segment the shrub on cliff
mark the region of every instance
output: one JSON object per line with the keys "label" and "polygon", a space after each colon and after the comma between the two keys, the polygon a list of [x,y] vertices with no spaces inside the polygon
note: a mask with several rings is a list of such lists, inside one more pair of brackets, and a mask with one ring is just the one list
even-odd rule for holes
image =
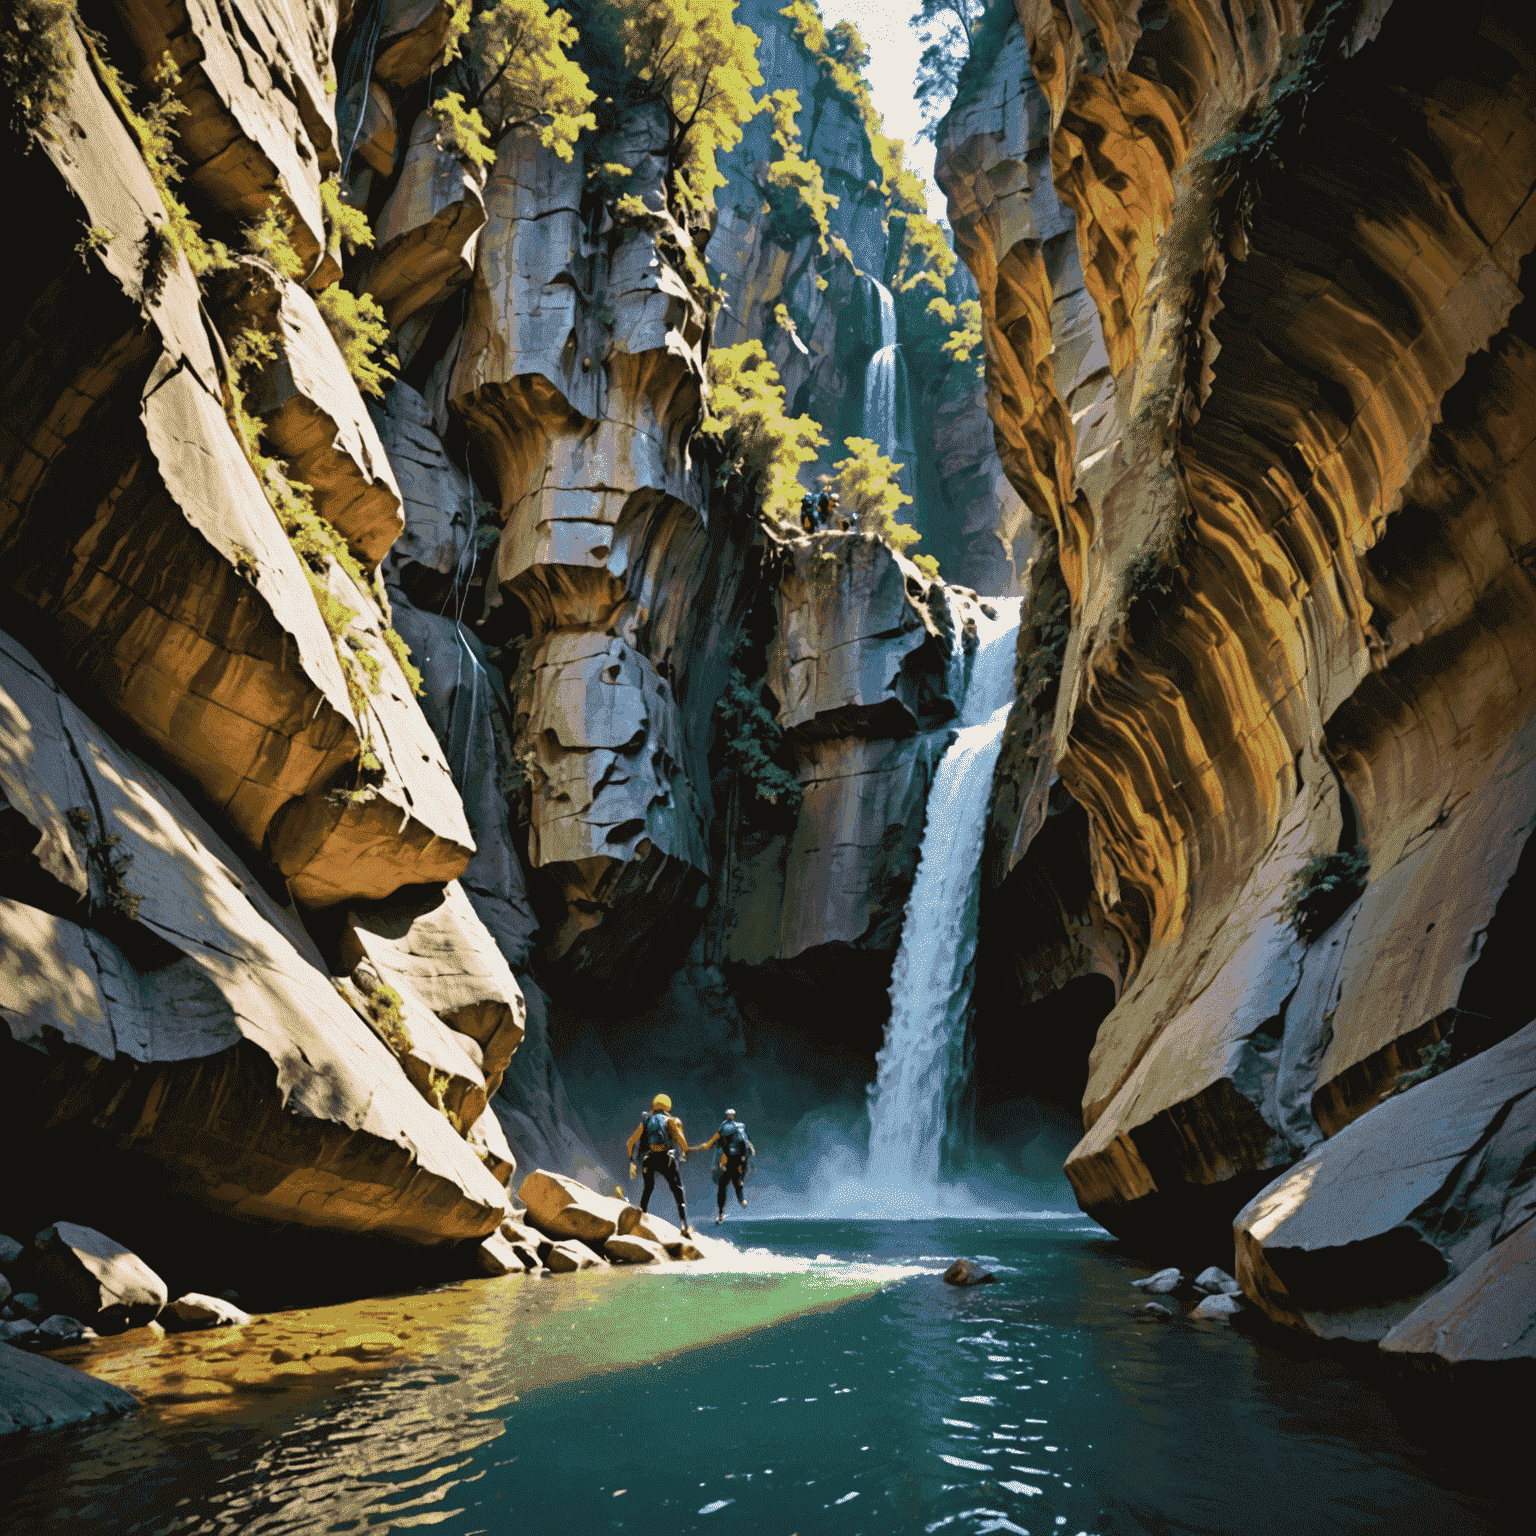
{"label": "shrub on cliff", "polygon": [[77,17],[74,0],[9,0],[6,26],[0,34],[0,93],[7,103],[9,133],[22,149],[30,149],[32,135],[42,131],[46,116],[63,108],[73,76],[73,56],[69,32]]}
{"label": "shrub on cliff", "polygon": [[444,63],[462,54],[479,88],[468,102],[459,92],[446,93],[435,106],[443,135],[471,162],[493,159],[490,147],[511,130],[530,130],[561,159],[571,161],[580,132],[597,126],[591,107],[595,98],[586,74],[569,54],[579,37],[566,10],[550,10],[543,0],[496,0],[476,8],[471,0],[461,0],[454,10],[444,48]]}
{"label": "shrub on cliff", "polygon": [[926,45],[918,63],[915,97],[924,118],[919,137],[935,140],[938,126],[955,97],[962,69],[971,57],[973,41],[986,9],[986,0],[922,0],[908,21],[911,29],[919,34]]}
{"label": "shrub on cliff", "polygon": [[[855,520],[859,531],[876,534],[898,553],[904,552],[921,539],[920,533],[910,525],[897,522],[895,516],[899,508],[912,502],[912,498],[901,490],[898,482],[899,466],[880,452],[878,444],[865,438],[849,438],[844,440],[850,456],[834,464],[835,487],[840,499],[842,512]],[[930,578],[938,575],[938,561],[930,556],[914,556],[914,561]]]}
{"label": "shrub on cliff", "polygon": [[829,253],[830,212],[839,206],[839,198],[826,192],[821,165],[804,159],[797,118],[801,106],[798,92],[793,90],[777,90],[763,100],[760,109],[771,112],[773,123],[772,137],[782,154],[767,166],[765,195],[770,211],[766,236],[791,250],[803,239],[815,234],[821,254]]}
{"label": "shrub on cliff", "polygon": [[802,492],[798,476],[802,467],[815,461],[825,441],[814,422],[807,416],[789,417],[785,410],[785,392],[760,340],[750,340],[734,346],[713,348],[708,359],[709,413],[699,427],[701,436],[711,440],[721,463],[716,482],[723,487],[735,478],[757,495],[763,516],[772,523],[795,524]]}
{"label": "shrub on cliff", "polygon": [[1281,912],[1302,942],[1309,944],[1322,936],[1344,913],[1364,890],[1369,871],[1369,856],[1363,849],[1355,848],[1347,851],[1318,854],[1307,862],[1288,884]]}
{"label": "shrub on cliff", "polygon": [[666,115],[669,132],[667,151],[678,208],[693,221],[704,222],[713,207],[713,195],[725,182],[715,158],[741,141],[743,127],[759,107],[752,92],[764,83],[756,60],[757,35],[734,19],[735,0],[573,0],[571,9],[582,38],[581,56],[597,85],[599,96],[620,104],[659,103]]}

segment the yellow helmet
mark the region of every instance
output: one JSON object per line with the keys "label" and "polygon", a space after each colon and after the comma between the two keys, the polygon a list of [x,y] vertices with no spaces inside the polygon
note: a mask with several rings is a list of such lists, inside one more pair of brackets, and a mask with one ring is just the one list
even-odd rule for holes
{"label": "yellow helmet", "polygon": [[665,1094],[657,1094],[653,1100],[653,1109],[670,1111],[672,1107],[672,1102],[669,1096]]}

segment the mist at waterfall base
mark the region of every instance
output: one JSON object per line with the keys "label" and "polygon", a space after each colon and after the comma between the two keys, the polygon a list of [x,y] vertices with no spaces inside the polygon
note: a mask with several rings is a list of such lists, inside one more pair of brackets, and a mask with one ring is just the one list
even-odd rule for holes
{"label": "mist at waterfall base", "polygon": [[[1061,1164],[1082,1131],[1071,1115],[1023,1100],[1016,1108],[1006,1144],[990,1144],[967,1130],[960,1111],[968,1070],[965,1041],[975,959],[981,853],[993,774],[1012,696],[1019,599],[984,599],[972,655],[967,660],[958,623],[950,686],[963,707],[929,792],[921,849],[890,985],[890,1015],[871,1083],[866,1065],[796,1060],[794,1046],[781,1037],[745,1056],[720,1023],[677,993],[606,1051],[590,1031],[583,1049],[561,1061],[599,1144],[611,1157],[659,1085],[670,1093],[692,1140],[702,1140],[728,1102],[741,1112],[759,1150],[748,1191],[753,1217],[903,1219],[1003,1217],[1076,1210]],[[683,1171],[696,1217],[714,1204],[711,1158],[696,1158]],[[643,1079],[616,1064],[644,1059]]]}

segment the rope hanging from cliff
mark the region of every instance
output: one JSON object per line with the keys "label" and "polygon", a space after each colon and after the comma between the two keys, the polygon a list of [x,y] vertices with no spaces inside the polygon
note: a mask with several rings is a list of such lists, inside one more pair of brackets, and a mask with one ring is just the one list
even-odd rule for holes
{"label": "rope hanging from cliff", "polygon": [[[347,142],[339,173],[340,180],[345,184],[367,107],[368,89],[383,20],[383,0],[368,0],[368,14],[362,26],[355,30],[349,43],[343,69],[343,79],[338,96],[338,129]],[[355,108],[351,104],[351,93],[360,82],[362,87]],[[350,126],[343,126],[343,118],[348,114],[354,114]]]}

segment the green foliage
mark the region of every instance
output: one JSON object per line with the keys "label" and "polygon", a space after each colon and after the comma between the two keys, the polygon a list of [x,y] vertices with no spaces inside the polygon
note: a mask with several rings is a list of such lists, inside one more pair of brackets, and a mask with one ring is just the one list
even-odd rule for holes
{"label": "green foliage", "polygon": [[958,322],[941,345],[941,350],[956,363],[966,363],[975,357],[975,371],[978,379],[985,378],[985,364],[983,340],[983,317],[980,302],[976,300],[964,300],[957,308],[938,298],[930,302],[929,309],[943,319],[945,309],[949,310],[949,324],[958,318]]}
{"label": "green foliage", "polygon": [[716,706],[716,718],[724,746],[725,769],[743,788],[743,796],[761,806],[776,806],[791,821],[798,813],[803,800],[803,788],[797,775],[784,765],[784,733],[763,701],[761,682],[750,679],[742,668],[744,645],[734,656],[726,687]]}
{"label": "green foliage", "polygon": [[895,514],[899,508],[912,502],[912,498],[901,490],[897,480],[899,466],[880,452],[878,444],[868,439],[853,437],[844,440],[849,457],[834,464],[835,488],[840,498],[842,513],[857,520],[858,530],[876,534],[898,553],[905,551],[922,537],[914,527],[896,521]]}
{"label": "green foliage", "polygon": [[87,806],[75,806],[66,811],[66,819],[85,844],[88,871],[94,878],[94,887],[88,899],[91,910],[104,910],[130,921],[136,920],[142,897],[130,892],[126,885],[127,874],[134,860],[133,853],[117,852],[122,840],[120,835],[103,833],[93,836],[94,816]]}
{"label": "green foliage", "polygon": [[7,23],[0,35],[0,95],[7,104],[9,134],[23,152],[30,152],[34,136],[46,132],[45,119],[62,110],[67,102],[74,66],[70,32],[78,20],[75,0],[11,0],[7,7]]}
{"label": "green foliage", "polygon": [[961,72],[971,55],[973,40],[986,8],[986,0],[921,0],[918,8],[910,17],[909,24],[926,45],[918,63],[915,97],[924,118],[920,137],[935,140],[938,126],[957,92]]}
{"label": "green foliage", "polygon": [[398,1059],[410,1054],[415,1046],[404,1019],[403,1000],[398,991],[386,983],[380,982],[369,988],[364,981],[359,980],[359,990],[363,993],[367,1015],[375,1030]]}
{"label": "green foliage", "polygon": [[1281,913],[1303,943],[1312,943],[1337,921],[1364,890],[1369,871],[1369,857],[1364,849],[1356,848],[1348,851],[1319,854],[1310,859],[1288,884]]}
{"label": "green foliage", "polygon": [[423,675],[413,662],[408,645],[395,629],[391,626],[384,629],[383,638],[395,657],[405,678],[413,693],[418,696],[425,696]]}
{"label": "green foliage", "polygon": [[451,151],[467,164],[489,166],[495,163],[496,154],[489,144],[489,132],[478,110],[472,107],[466,109],[462,93],[449,91],[435,100],[428,112],[437,125],[435,144],[440,150]]}
{"label": "green foliage", "polygon": [[770,212],[766,237],[791,250],[803,239],[815,235],[821,254],[828,254],[830,230],[829,213],[839,205],[839,198],[826,192],[821,165],[804,159],[797,119],[800,108],[798,91],[778,90],[763,99],[760,110],[770,111],[773,121],[772,137],[782,154],[768,165],[764,191]]}
{"label": "green foliage", "polygon": [[246,229],[244,244],[247,251],[263,260],[287,279],[297,281],[304,276],[305,266],[292,243],[293,219],[282,209],[279,199],[274,195],[260,221]]}
{"label": "green foliage", "polygon": [[471,110],[488,127],[493,141],[518,128],[534,130],[542,145],[569,163],[581,131],[596,128],[596,118],[590,109],[595,98],[586,74],[567,52],[576,43],[578,34],[565,10],[550,10],[543,0],[495,0],[477,13],[463,48],[476,77],[483,83]]}
{"label": "green foliage", "polygon": [[940,565],[937,557],[927,554],[919,553],[910,557],[919,570],[931,580],[939,579],[940,571]]}
{"label": "green foliage", "polygon": [[365,213],[343,201],[343,190],[338,179],[332,175],[321,183],[320,190],[323,213],[328,236],[328,253],[339,262],[343,251],[352,255],[360,248],[371,248],[374,244],[374,235]]}
{"label": "green foliage", "polygon": [[352,377],[361,391],[382,398],[390,370],[399,366],[394,355],[386,352],[378,356],[388,341],[390,332],[383,309],[370,294],[355,295],[337,282],[321,292],[315,300]]}
{"label": "green foliage", "polygon": [[[713,207],[713,195],[726,182],[717,165],[717,156],[734,148],[757,107],[752,91],[764,84],[756,60],[757,35],[734,19],[735,0],[615,0],[604,9],[629,76],[623,88],[631,100],[655,100],[666,110],[669,127],[668,159],[673,169],[679,205],[690,219],[704,220]],[[579,16],[592,16],[598,5],[589,0],[577,8]]]}
{"label": "green foliage", "polygon": [[91,254],[102,254],[117,237],[115,232],[106,226],[86,226],[86,233],[83,239],[76,244],[75,251],[81,258],[82,262],[88,264],[88,259]]}
{"label": "green foliage", "polygon": [[802,491],[798,477],[802,467],[815,461],[825,440],[809,416],[789,417],[785,410],[785,391],[761,341],[751,340],[733,346],[712,348],[707,364],[710,410],[699,429],[702,436],[715,439],[724,465],[721,482],[737,476],[756,490],[762,512],[769,521],[795,525]]}

